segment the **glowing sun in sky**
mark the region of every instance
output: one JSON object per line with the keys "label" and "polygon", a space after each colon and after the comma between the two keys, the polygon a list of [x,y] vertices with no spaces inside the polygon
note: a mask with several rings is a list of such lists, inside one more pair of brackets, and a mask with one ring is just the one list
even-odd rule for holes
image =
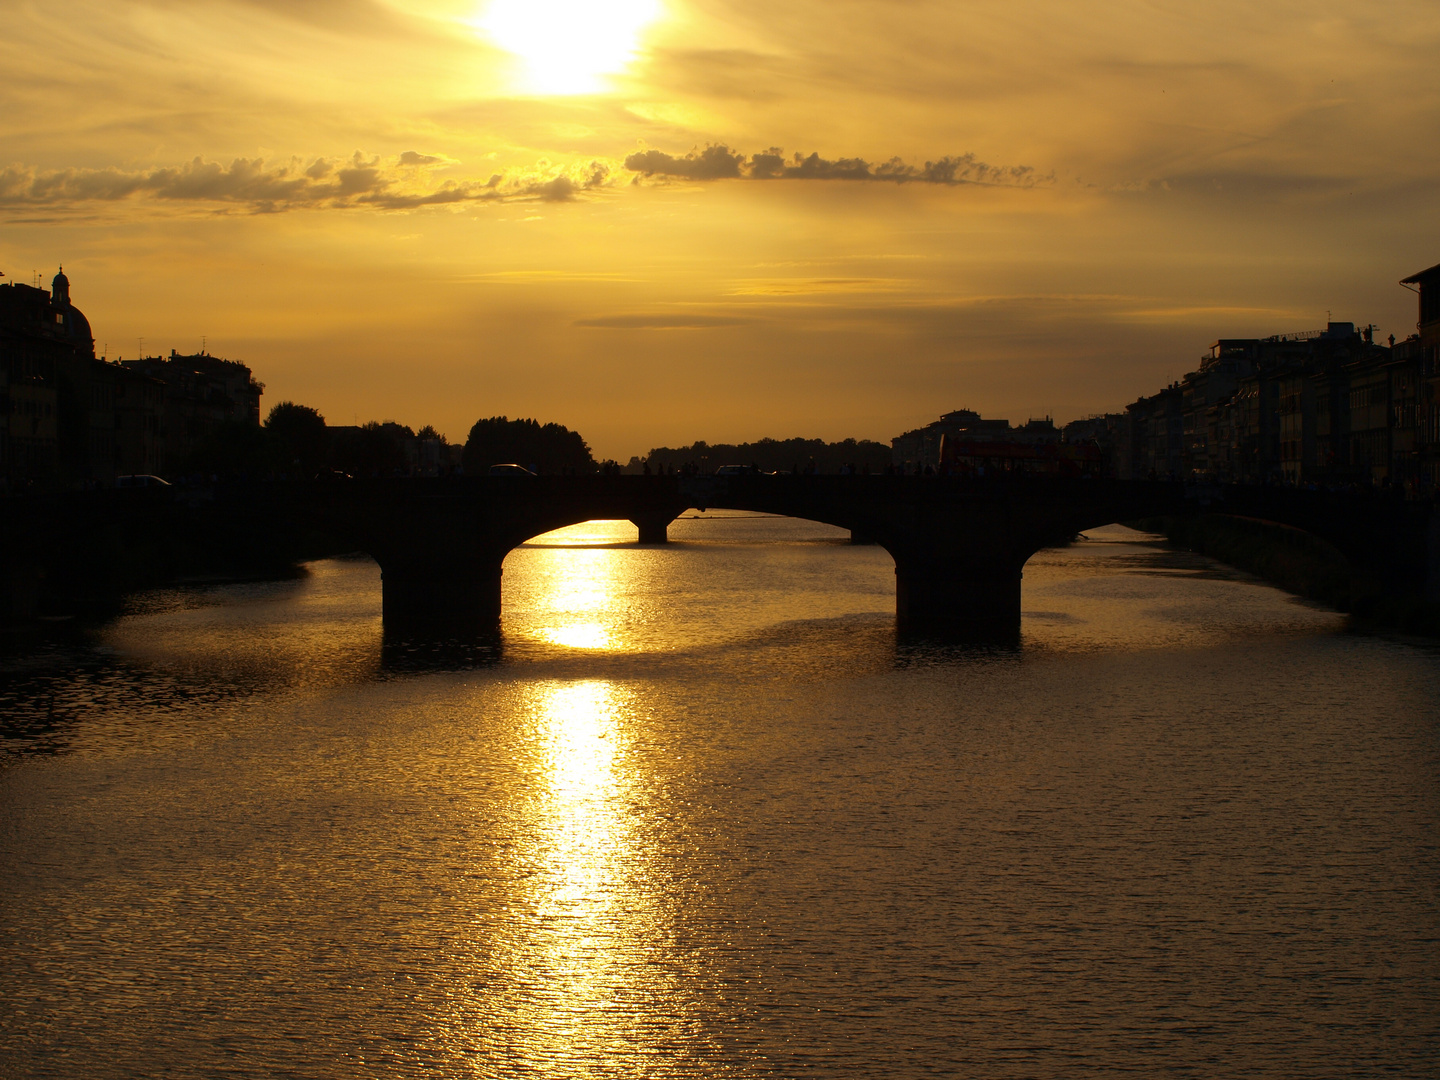
{"label": "glowing sun in sky", "polygon": [[522,89],[541,94],[581,94],[604,90],[604,77],[622,72],[636,57],[643,31],[662,14],[661,0],[490,0],[474,24],[498,45],[523,61]]}

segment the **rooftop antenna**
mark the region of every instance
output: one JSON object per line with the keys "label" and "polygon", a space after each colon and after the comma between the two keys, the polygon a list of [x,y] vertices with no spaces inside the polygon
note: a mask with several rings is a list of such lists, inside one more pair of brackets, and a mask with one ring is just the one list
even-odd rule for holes
{"label": "rooftop antenna", "polygon": [[205,335],[202,335],[202,347],[201,354],[206,356],[207,338]]}
{"label": "rooftop antenna", "polygon": [[137,356],[143,358],[144,354],[144,350],[143,346],[144,338],[140,336],[137,340]]}

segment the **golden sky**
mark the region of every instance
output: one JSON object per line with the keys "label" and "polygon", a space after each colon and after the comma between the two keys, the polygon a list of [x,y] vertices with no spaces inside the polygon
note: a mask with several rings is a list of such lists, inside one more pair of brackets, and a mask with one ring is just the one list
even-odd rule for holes
{"label": "golden sky", "polygon": [[1213,339],[1318,328],[1331,316],[1404,337],[1414,329],[1415,299],[1396,280],[1440,260],[1440,5],[1431,0],[1062,0],[48,0],[0,0],[0,271],[19,281],[62,263],[107,355],[200,349],[249,363],[267,386],[266,405],[290,398],[317,406],[332,424],[386,418],[463,437],[478,416],[531,415],[579,429],[599,455],[626,458],[658,444],[796,436],[888,438],[962,405],[1015,420],[1113,410],[1191,369]]}

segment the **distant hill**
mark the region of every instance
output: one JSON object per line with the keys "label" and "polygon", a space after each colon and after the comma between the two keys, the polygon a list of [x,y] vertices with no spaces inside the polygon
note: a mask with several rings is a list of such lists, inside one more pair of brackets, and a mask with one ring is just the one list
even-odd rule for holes
{"label": "distant hill", "polygon": [[793,470],[806,471],[813,464],[813,472],[837,474],[847,465],[859,472],[882,473],[892,460],[890,445],[874,441],[849,439],[831,443],[818,439],[793,438],[780,440],[765,438],[758,441],[738,444],[709,444],[701,440],[688,447],[663,447],[651,449],[645,458],[632,458],[626,472],[639,472],[647,463],[653,472],[663,468],[678,471],[690,464],[704,474],[726,464],[755,465],[766,471],[789,472]]}

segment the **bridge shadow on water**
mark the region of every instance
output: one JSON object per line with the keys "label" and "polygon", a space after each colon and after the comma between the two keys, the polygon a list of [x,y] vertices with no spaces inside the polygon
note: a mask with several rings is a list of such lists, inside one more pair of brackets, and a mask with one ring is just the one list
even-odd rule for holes
{"label": "bridge shadow on water", "polygon": [[1024,656],[1019,632],[990,637],[973,635],[964,636],[927,634],[920,631],[903,631],[897,629],[894,640],[893,663],[894,668],[919,668],[965,664],[1018,661]]}
{"label": "bridge shadow on water", "polygon": [[385,631],[380,648],[379,674],[401,676],[496,668],[545,676],[570,677],[646,678],[681,669],[720,678],[763,672],[807,680],[882,673],[889,670],[1019,660],[1024,653],[1018,627],[961,634],[939,630],[902,628],[889,616],[851,616],[842,618],[798,620],[729,640],[721,646],[680,646],[673,650],[594,650],[569,647],[502,630],[440,636],[418,632]]}
{"label": "bridge shadow on water", "polygon": [[491,667],[501,663],[505,655],[505,638],[500,631],[462,635],[440,636],[386,630],[382,637],[380,653],[381,670],[395,674],[455,671]]}

